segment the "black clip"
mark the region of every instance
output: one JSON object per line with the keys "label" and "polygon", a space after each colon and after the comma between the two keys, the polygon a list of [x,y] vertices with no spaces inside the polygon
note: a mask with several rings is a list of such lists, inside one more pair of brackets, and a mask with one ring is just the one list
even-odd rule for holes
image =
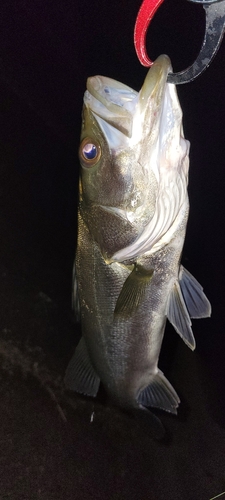
{"label": "black clip", "polygon": [[185,70],[177,73],[169,73],[167,80],[169,83],[178,84],[183,84],[194,80],[209,66],[217,52],[222,41],[225,29],[225,0],[188,0],[195,3],[202,4],[206,15],[206,26],[204,40],[201,49],[197,58],[193,64]]}

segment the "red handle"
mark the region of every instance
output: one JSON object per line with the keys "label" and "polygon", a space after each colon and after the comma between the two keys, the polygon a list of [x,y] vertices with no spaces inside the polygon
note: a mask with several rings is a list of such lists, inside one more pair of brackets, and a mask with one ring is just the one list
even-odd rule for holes
{"label": "red handle", "polygon": [[143,2],[138,13],[135,25],[134,32],[134,43],[137,55],[140,62],[143,66],[150,67],[153,63],[149,58],[146,51],[146,36],[147,30],[151,21],[159,6],[162,4],[163,0],[143,0]]}

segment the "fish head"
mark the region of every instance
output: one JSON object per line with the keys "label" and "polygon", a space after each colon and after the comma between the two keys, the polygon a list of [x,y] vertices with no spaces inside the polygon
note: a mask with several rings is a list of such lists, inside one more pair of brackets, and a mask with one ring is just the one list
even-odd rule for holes
{"label": "fish head", "polygon": [[[165,195],[164,190],[176,183],[179,176],[184,178],[184,185],[178,198],[184,198],[187,184],[189,143],[183,138],[182,115],[174,84],[167,84],[167,76],[171,68],[170,59],[163,54],[155,62],[148,72],[143,85],[139,93],[127,86],[110,78],[98,76],[88,78],[84,101],[81,137],[79,152],[81,167],[80,198],[84,216],[96,240],[100,245],[103,254],[108,257],[136,242],[154,218],[158,218],[157,212],[161,210],[159,200]],[[111,231],[116,231],[117,241],[113,243],[108,228],[109,216]],[[172,204],[180,207],[182,200],[174,200]],[[177,211],[172,206],[173,220]],[[125,252],[122,257],[114,260],[124,260]],[[97,216],[99,224],[93,223]],[[141,249],[136,245],[135,253]],[[159,229],[156,240],[161,236]]]}

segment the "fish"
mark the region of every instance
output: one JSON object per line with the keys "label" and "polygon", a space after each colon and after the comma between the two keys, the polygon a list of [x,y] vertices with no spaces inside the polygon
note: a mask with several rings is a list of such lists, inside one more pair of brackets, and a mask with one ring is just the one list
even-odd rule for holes
{"label": "fish", "polygon": [[82,331],[81,339],[66,370],[65,379],[66,388],[92,397],[96,397],[101,382],[112,403],[148,423],[157,437],[162,436],[162,425],[159,418],[148,408],[155,408],[176,414],[180,399],[174,388],[158,366],[158,362],[167,319],[190,349],[195,350],[195,341],[191,325],[191,318],[202,318],[211,316],[211,307],[200,284],[181,264],[181,257],[189,211],[188,186],[189,158],[189,141],[184,138],[181,109],[174,84],[167,83],[168,73],[172,71],[170,59],[165,55],[160,55],[148,71],[140,92],[108,77],[96,76],[88,78],[83,106],[81,138],[79,153],[81,168],[79,187],[78,236],[73,279],[73,300],[76,317],[80,319]]}

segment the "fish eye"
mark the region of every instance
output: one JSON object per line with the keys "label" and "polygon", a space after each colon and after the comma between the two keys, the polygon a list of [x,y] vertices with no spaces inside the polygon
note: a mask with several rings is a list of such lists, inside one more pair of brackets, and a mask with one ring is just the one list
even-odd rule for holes
{"label": "fish eye", "polygon": [[95,165],[99,160],[101,156],[101,149],[100,144],[96,141],[95,141],[91,138],[87,137],[82,140],[82,141],[79,148],[79,156],[83,166],[86,167],[90,167]]}

